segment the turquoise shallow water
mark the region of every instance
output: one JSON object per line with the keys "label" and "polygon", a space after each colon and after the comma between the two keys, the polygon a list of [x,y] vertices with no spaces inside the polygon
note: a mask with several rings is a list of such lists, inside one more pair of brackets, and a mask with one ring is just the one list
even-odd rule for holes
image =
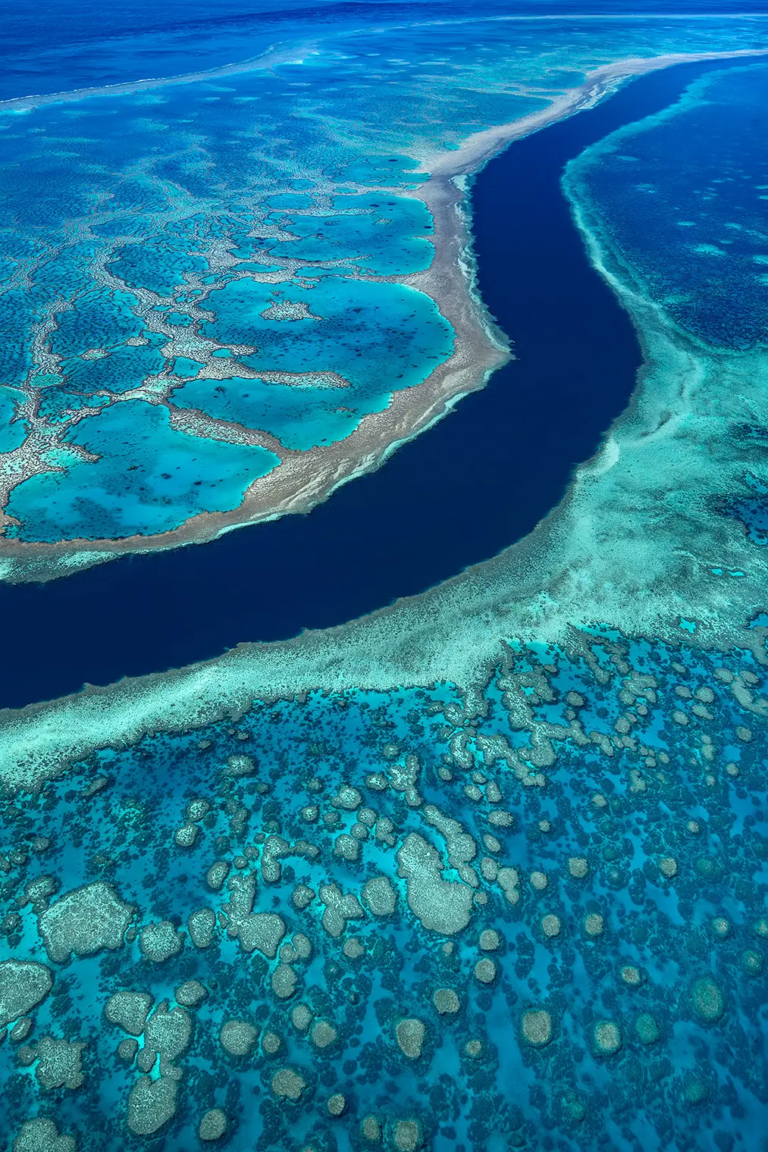
{"label": "turquoise shallow water", "polygon": [[[238,407],[292,449],[345,438],[363,414],[384,408],[394,390],[418,385],[451,350],[443,323],[434,316],[430,336],[421,344],[413,325],[427,327],[428,299],[402,312],[402,285],[371,283],[369,277],[409,275],[430,266],[432,223],[422,203],[401,193],[418,189],[427,176],[420,161],[453,148],[470,133],[542,109],[564,85],[577,83],[586,70],[623,55],[680,49],[682,26],[674,20],[508,21],[384,23],[361,30],[316,14],[272,67],[220,72],[193,81],[19,108],[6,107],[0,116],[0,322],[7,337],[0,352],[0,387],[22,387],[31,398],[40,439],[27,442],[35,469],[45,467],[81,408],[109,407],[113,396],[136,388],[152,391],[152,403],[177,403],[173,388],[189,361],[206,364],[225,329],[250,346],[266,331],[248,312],[239,326],[235,314],[210,315],[242,290],[264,290],[266,277],[281,278],[273,288],[301,300],[313,280],[317,296],[336,287],[336,295],[381,300],[387,319],[368,307],[351,344],[333,324],[286,323],[292,338],[266,344],[257,369],[276,371],[289,359],[353,379],[364,368],[365,390],[350,398],[351,419],[330,410],[322,387],[290,403],[280,394]],[[174,50],[182,72],[219,61],[227,43],[255,56],[267,46],[265,26],[244,40],[226,26],[195,34],[198,52],[182,52],[171,28],[163,50],[157,28],[101,54],[125,63],[124,79],[149,74]],[[756,46],[763,34],[759,24],[701,20],[684,29],[685,48]],[[168,519],[163,488],[154,488],[151,461],[144,468],[146,523],[136,525],[143,536]],[[50,539],[50,527],[38,524],[34,488],[13,498],[26,517],[17,534],[29,541]],[[231,452],[212,439],[201,488],[213,491],[217,469],[226,473]],[[74,509],[91,472],[79,466],[54,482],[73,487],[69,507]],[[207,399],[195,384],[195,403],[207,411],[222,407],[214,385]],[[148,405],[129,409],[146,433],[154,419]],[[298,406],[311,415],[312,431],[299,435],[294,414]],[[120,472],[120,457],[104,453],[100,469]],[[86,519],[78,527],[70,514],[72,535],[91,535]],[[61,49],[62,89],[72,61]],[[179,524],[190,509],[182,501],[175,512]],[[327,26],[318,41],[316,19]]]}
{"label": "turquoise shallow water", "polygon": [[[101,459],[96,463],[69,460],[62,452],[52,463],[66,466],[66,471],[44,473],[15,490],[7,509],[23,523],[33,514],[38,525],[36,539],[49,540],[83,537],[94,539],[166,531],[201,511],[226,511],[238,502],[255,475],[265,474],[278,462],[275,456],[264,448],[225,444],[185,434],[170,427],[165,409],[143,405],[141,401],[126,401],[78,425],[65,442],[80,445]],[[79,470],[88,472],[87,485],[73,487],[66,478]],[[136,407],[142,408],[140,421],[136,419]]]}
{"label": "turquoise shallow water", "polygon": [[16,419],[17,411],[13,395],[9,390],[0,391],[0,451],[8,452],[19,446],[25,438],[26,430],[24,421]]}
{"label": "turquoise shallow water", "polygon": [[[54,964],[54,989],[36,1013],[35,1037],[49,1033],[84,1042],[82,1087],[48,1094],[61,1130],[89,1134],[81,1146],[123,1147],[126,1137],[115,1122],[142,1073],[115,1050],[126,1033],[100,1016],[110,995],[121,988],[150,993],[161,1016],[185,979],[203,981],[207,998],[189,1013],[191,1036],[173,1060],[180,1072],[176,1115],[161,1144],[166,1149],[189,1148],[206,1109],[225,1111],[231,1148],[358,1148],[361,1121],[372,1114],[389,1133],[399,1120],[415,1119],[431,1149],[533,1147],[543,1129],[560,1148],[588,1149],[607,1138],[615,1148],[691,1149],[758,1148],[768,1109],[758,1028],[765,1010],[766,872],[764,722],[738,704],[731,685],[753,686],[763,671],[743,652],[715,658],[597,633],[579,660],[553,648],[515,646],[468,713],[455,687],[310,696],[303,702],[257,705],[245,716],[184,735],[147,737],[130,750],[102,752],[36,799],[17,798],[11,813],[17,844],[28,856],[6,874],[5,890],[35,893],[34,880],[54,872],[59,891],[25,902],[4,924],[12,951],[48,964],[36,917],[78,884],[107,883],[134,910],[127,921],[140,935],[92,958]],[[4,1045],[0,1067],[10,1089],[0,1127],[9,1134],[36,1106],[35,1078],[13,1072],[27,1049]],[[254,897],[254,911],[280,917],[283,947],[278,956],[246,951],[233,934]],[[430,896],[430,871],[409,882],[399,853],[410,834],[433,846],[446,892]],[[224,1021],[248,1021],[259,1035],[249,1056],[228,1056],[218,1038]],[[142,926],[165,921],[175,954],[155,962],[142,952]],[[405,1017],[424,1024],[421,1055],[409,1060],[397,1046],[397,1023]],[[282,1104],[272,1088],[274,1073],[287,1067],[305,1081],[299,1103]],[[206,947],[191,943],[187,917],[206,907],[221,917]],[[295,1010],[334,1028],[335,1040],[320,1052]],[[526,1011],[549,1013],[545,1043],[525,1039]],[[385,914],[363,885],[384,875],[393,904]],[[432,1000],[438,988],[453,992],[458,1011],[441,1015]],[[341,929],[326,913],[336,892],[348,899]],[[615,1028],[616,1051],[596,1048],[599,1024]],[[174,843],[176,829],[195,827],[193,847]],[[332,1119],[325,1102],[340,1091],[344,1115]],[[310,943],[311,957],[296,957],[298,934]],[[264,1051],[270,1034],[281,1039],[276,1055]]]}
{"label": "turquoise shallow water", "polygon": [[[203,326],[203,333],[223,344],[243,344],[251,341],[258,347],[255,353],[242,356],[242,363],[258,371],[270,370],[293,373],[336,372],[362,393],[376,386],[387,395],[392,387],[407,387],[420,382],[429,369],[444,361],[452,348],[451,328],[440,316],[430,298],[412,289],[397,285],[361,282],[325,275],[312,286],[273,287],[244,280],[230,285],[208,300],[218,319]],[[292,320],[270,319],[269,308],[285,304],[305,305],[307,318]]]}
{"label": "turquoise shallow water", "polygon": [[[220,342],[257,349],[237,362],[260,371],[341,374],[353,385],[341,404],[327,402],[327,389],[311,375],[296,382],[303,394],[287,396],[288,383],[263,384],[255,405],[249,395],[223,404],[215,380],[191,385],[192,404],[205,412],[267,431],[290,448],[305,449],[349,435],[364,414],[385,409],[394,389],[417,385],[450,354],[453,334],[428,297],[396,284],[359,281],[351,276],[401,276],[427,268],[432,258],[431,217],[421,201],[355,191],[361,183],[415,184],[413,159],[389,155],[352,162],[358,150],[332,141],[323,127],[298,118],[290,126],[290,144],[258,145],[272,123],[262,101],[289,95],[291,81],[254,72],[228,86],[211,83],[154,94],[105,97],[37,109],[22,119],[7,115],[0,125],[7,148],[4,195],[7,289],[0,299],[7,334],[0,371],[7,385],[21,385],[36,396],[36,418],[63,470],[18,485],[6,512],[21,522],[8,530],[26,541],[150,534],[180,525],[196,511],[231,511],[247,486],[280,461],[262,450],[244,450],[221,439],[185,445],[189,480],[170,489],[141,446],[154,439],[158,400],[190,406],[178,380],[196,376],[209,357],[233,356]],[[94,515],[91,489],[119,490],[126,458],[111,433],[128,418],[138,472],[130,508]],[[99,445],[99,469],[56,448],[81,437],[74,424],[81,409],[101,410],[88,423],[88,437]],[[152,406],[138,397],[113,415],[112,397],[148,385],[152,391]],[[298,147],[312,155],[310,179],[294,177]],[[308,320],[274,310],[284,300],[315,312]],[[52,491],[62,530],[59,537],[44,508]],[[20,167],[36,187],[31,198],[15,179]],[[255,99],[242,129],[238,99]],[[31,355],[30,344],[42,324],[46,334]],[[160,134],[171,132],[175,144],[159,148]],[[277,272],[277,284],[250,279]],[[37,457],[43,469],[54,459],[49,452]],[[296,410],[308,417],[299,430]],[[182,452],[183,432],[173,434]]]}
{"label": "turquoise shallow water", "polygon": [[[274,211],[268,219],[297,238],[286,245],[272,248],[272,254],[298,258],[303,261],[345,261],[362,272],[380,276],[401,275],[426,270],[431,262],[433,248],[426,238],[432,231],[431,215],[422,201],[401,198],[385,198],[375,192],[364,195],[336,195],[331,202],[335,213],[327,216],[298,216]],[[271,197],[268,204],[279,208],[281,198]]]}
{"label": "turquoise shallow water", "polygon": [[[173,393],[175,405],[200,409],[213,416],[272,433],[289,449],[303,450],[343,438],[356,428],[362,415],[384,409],[390,400],[390,387],[408,387],[420,383],[428,369],[444,361],[452,346],[451,329],[428,298],[414,290],[389,284],[353,283],[334,276],[325,276],[309,286],[283,288],[240,281],[221,291],[213,301],[218,319],[204,327],[206,334],[223,343],[239,344],[249,340],[257,344],[257,351],[240,359],[250,369],[298,373],[325,372],[342,374],[350,387],[300,386],[235,377],[217,382],[209,380],[191,381]],[[271,315],[292,306],[301,312],[272,320]]]}
{"label": "turquoise shallow water", "polygon": [[[516,641],[507,604],[484,612],[482,625],[503,635],[500,662],[479,683],[292,695],[231,705],[223,664],[201,673],[204,693],[221,693],[222,718],[201,725],[195,698],[169,720],[176,731],[142,733],[170,682],[144,681],[118,716],[114,693],[97,695],[99,744],[38,791],[2,797],[0,1010],[12,1033],[0,1047],[3,1100],[0,1135],[17,1152],[38,1146],[41,1119],[66,1136],[55,1152],[90,1152],[152,1145],[173,1152],[216,1143],[236,1150],[507,1149],[750,1152],[765,1143],[768,907],[765,758],[765,615],[726,653],[693,649],[702,625],[684,615],[675,646],[582,623],[588,600],[567,647]],[[131,399],[84,418],[66,435],[103,458],[88,465],[90,507],[75,506],[66,473],[53,488],[50,473],[17,488],[12,500],[43,484],[34,512],[46,533],[85,524],[121,532],[236,498],[252,469],[273,464],[261,451],[177,437],[162,406]],[[273,285],[238,297],[242,282],[213,290],[201,305],[215,317],[192,315],[206,286],[187,281],[182,298],[160,304],[169,327],[218,326],[224,342],[262,345],[255,353],[218,348],[216,361],[283,365],[305,363],[287,333],[342,325],[355,301],[338,270],[324,269],[315,286],[293,285],[287,304],[325,303],[324,319],[264,319],[253,303],[275,306]],[[596,150],[584,158],[591,199],[577,201],[613,244],[612,261],[650,293],[661,252],[647,253],[636,227],[619,243],[623,203],[608,152]],[[362,402],[378,403],[376,360],[432,355],[423,324],[403,309],[397,342],[375,318],[376,301],[409,300],[401,286],[375,284],[361,353],[345,371]],[[752,290],[746,262],[717,283],[728,332],[743,332]],[[742,181],[734,180],[702,216],[700,245],[714,245],[724,217],[742,216]],[[698,331],[686,310],[672,317],[729,363],[705,279],[700,283],[706,326]],[[669,243],[664,273],[697,282],[704,252]],[[174,341],[173,376],[196,373],[212,329],[200,327],[197,343]],[[418,678],[425,620],[399,646],[403,681]],[[231,389],[233,407],[256,384],[254,415],[265,413],[271,385],[238,377],[211,385]],[[680,203],[709,178],[709,152],[700,148],[680,178]],[[139,1022],[121,1028],[112,997],[125,991],[139,995]],[[197,494],[214,461],[196,470],[193,452],[215,451],[221,487]],[[88,295],[88,339],[110,336],[97,301]],[[711,113],[725,140],[721,106],[695,105],[701,141]],[[762,493],[760,409],[754,406],[755,490]],[[32,725],[16,771],[29,771],[38,750]],[[373,648],[355,656],[363,680],[381,655]],[[74,325],[60,355],[83,357]],[[219,222],[202,237],[200,251],[228,235]],[[247,1051],[234,1049],[224,1022],[236,1021]],[[285,403],[278,417],[298,431],[300,416]],[[141,318],[147,328],[159,301],[146,295]],[[678,148],[666,137],[664,165],[673,168]],[[279,676],[288,678],[295,649],[287,646]],[[759,544],[751,507],[737,509]],[[46,386],[62,365],[42,358]],[[257,337],[245,341],[245,319],[256,314]],[[667,119],[647,125],[644,138],[667,130]],[[323,673],[344,661],[330,646]],[[38,738],[57,714],[40,712]],[[555,586],[536,591],[555,608]],[[0,717],[4,740],[14,717]],[[178,159],[162,178],[179,177]]]}
{"label": "turquoise shallow water", "polygon": [[205,411],[218,419],[231,420],[249,427],[267,430],[279,427],[281,442],[288,448],[303,451],[315,446],[343,438],[354,430],[363,414],[386,407],[388,393],[363,396],[358,392],[353,396],[334,388],[308,390],[286,385],[235,376],[212,385],[210,381],[191,381],[177,392],[176,401],[179,406]]}

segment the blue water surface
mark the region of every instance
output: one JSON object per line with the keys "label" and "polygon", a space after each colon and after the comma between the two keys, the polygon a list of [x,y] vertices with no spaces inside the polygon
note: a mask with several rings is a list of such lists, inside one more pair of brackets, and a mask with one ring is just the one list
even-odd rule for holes
{"label": "blue water surface", "polygon": [[[34,510],[38,539],[99,539],[156,533],[173,529],[198,512],[225,511],[240,502],[253,477],[266,474],[279,462],[276,456],[262,447],[229,444],[189,435],[171,427],[166,409],[129,399],[77,424],[64,443],[78,445],[100,458],[97,463],[67,459],[63,450],[51,462],[68,470],[42,473],[14,489],[7,508],[10,515],[25,523],[30,503]],[[73,487],[65,477],[80,470],[87,473],[87,483]],[[134,408],[146,409],[138,420]],[[108,451],[109,463],[102,464]],[[215,455],[215,469],[209,465]]]}
{"label": "blue water surface", "polygon": [[[575,464],[593,454],[604,431],[629,400],[641,358],[632,324],[607,285],[590,264],[559,184],[565,162],[624,123],[639,120],[674,103],[691,81],[717,66],[697,63],[639,79],[599,107],[524,140],[491,162],[472,183],[479,291],[502,327],[514,337],[516,360],[495,374],[484,391],[466,397],[456,411],[414,442],[401,447],[380,470],[346,485],[310,514],[235,531],[206,546],[123,560],[43,586],[0,586],[0,607],[11,624],[25,622],[9,640],[16,654],[14,678],[2,684],[2,702],[12,706],[77,690],[84,681],[99,683],[213,656],[241,641],[287,638],[305,628],[335,625],[432,586],[523,537],[561,498]],[[101,646],[94,613],[119,601],[122,612],[111,616],[111,644]],[[245,386],[230,381],[219,395],[222,415]],[[33,654],[37,644],[50,643],[52,654],[43,669]],[[248,382],[250,404],[258,405],[258,382]],[[212,582],[222,591],[214,605],[209,595]],[[285,421],[295,418],[295,405],[283,411]]]}
{"label": "blue water surface", "polygon": [[[179,708],[174,732],[152,731],[128,745],[112,738],[110,696],[103,696],[104,744],[37,793],[0,798],[1,964],[9,957],[46,963],[55,973],[51,993],[0,1049],[0,1142],[20,1152],[42,1147],[19,1136],[22,1123],[45,1116],[65,1137],[56,1152],[106,1152],[141,1146],[180,1152],[201,1146],[200,1123],[208,1109],[222,1109],[230,1152],[356,1152],[364,1146],[455,1152],[593,1152],[758,1152],[767,1123],[765,1036],[768,851],[762,669],[753,652],[702,653],[592,628],[577,654],[509,638],[502,663],[466,702],[454,684],[250,702],[199,729]],[[212,655],[238,640],[292,635],[306,624],[334,624],[440,580],[521,537],[560,500],[574,465],[589,456],[630,395],[641,355],[628,317],[588,261],[559,184],[565,163],[617,128],[664,110],[711,67],[698,65],[639,80],[603,106],[520,143],[487,166],[471,187],[479,292],[514,343],[517,358],[437,426],[310,514],[232,533],[213,544],[116,562],[47,586],[0,587],[5,654],[0,703],[24,703],[80,686]],[[207,332],[256,352],[218,348],[214,363],[233,377],[201,382],[194,341],[167,358],[176,396],[225,419],[276,420],[293,436],[343,435],[344,403],[383,403],[376,360],[416,373],[449,335],[431,311],[395,285],[368,285],[357,303],[339,270],[323,269],[278,296],[269,284],[197,282],[196,253],[242,251],[258,269],[262,251],[333,251],[317,233],[281,243],[248,234],[240,180],[249,164],[241,141],[221,137],[229,161],[212,175],[192,130],[183,156],[148,159],[138,100],[128,106],[138,163],[119,180],[119,273],[144,310],[185,331],[204,289]],[[276,462],[263,450],[180,435],[161,406],[119,398],[99,415],[83,415],[64,440],[79,485],[49,471],[15,490],[17,504],[37,491],[35,515],[46,539],[87,527],[96,535],[160,529],[203,508],[231,508],[250,476]],[[17,36],[15,65],[0,83],[105,77],[133,68],[170,69],[187,52],[191,67],[258,43],[259,13],[225,0],[214,15],[191,4],[49,11],[43,6],[4,22],[0,43]],[[110,317],[83,278],[84,325],[61,324],[55,361],[40,364],[37,385],[52,422],[94,395],[115,367],[114,392],[126,391],[131,359],[154,372],[161,341]],[[64,895],[92,883],[109,884],[131,907],[129,932],[93,956],[54,959],[43,946],[43,916]],[[447,887],[466,896],[467,924],[455,934],[426,928],[410,907],[430,872],[407,884],[398,853],[409,835],[426,837]],[[238,358],[255,372],[304,364],[290,333],[307,330],[315,370],[342,333],[361,342],[347,388],[304,390],[237,374]],[[41,292],[5,296],[10,372],[24,372],[25,309],[41,324],[50,295],[79,270],[81,235],[49,261]],[[452,13],[453,5],[287,4],[269,23],[270,35],[292,20],[311,33],[319,22]],[[171,1072],[179,1094],[177,1115],[149,1140],[127,1134],[128,1095]],[[148,237],[147,214],[166,211],[171,185],[189,264],[148,243],[146,264],[121,236]],[[118,989],[150,992],[151,1014],[133,1052],[103,1009]],[[42,1037],[53,1036],[67,1055],[83,1042],[83,1084],[40,1085]],[[244,950],[235,924],[251,907],[282,919],[283,948]],[[233,1017],[254,1025],[254,1051],[245,1057],[224,1052],[221,1025]],[[404,1015],[425,1022],[424,1052],[407,1061],[393,1039]],[[172,1068],[155,1061],[150,1031],[165,1044],[183,1019],[191,1032]],[[299,1002],[338,1033],[321,1051],[292,1015]],[[288,1066],[306,1078],[301,1102],[278,1101],[272,1074]],[[374,916],[362,886],[384,875],[396,898],[391,914]],[[549,1012],[553,1031],[541,1048],[525,1040],[523,1022],[530,1008]],[[405,214],[396,245],[377,250],[376,261],[418,259]],[[188,210],[225,171],[227,211]],[[146,956],[146,929],[161,922],[174,945],[165,961]],[[329,883],[347,897],[343,929],[328,931]],[[187,916],[208,908],[211,942],[192,945]],[[131,719],[141,727],[164,682],[146,682]],[[274,200],[268,211],[290,229],[306,201]],[[274,319],[279,300],[305,304],[323,319]],[[202,980],[203,1001],[186,1016],[181,985]],[[315,191],[316,173],[287,179],[285,197]],[[459,1011],[441,1015],[433,998],[438,987],[455,993]],[[375,321],[392,299],[401,307],[397,331]],[[228,100],[224,81],[195,99],[216,108]],[[618,1035],[614,1052],[599,1050],[598,1029],[608,1021]],[[15,415],[17,391],[0,390],[0,418]],[[382,1126],[382,1143],[363,1141],[366,1114]],[[62,190],[62,205],[81,210],[82,187]],[[343,320],[359,305],[370,317],[363,331]],[[88,118],[66,112],[72,135],[89,132]],[[503,894],[499,868],[515,873],[515,899]],[[32,244],[44,225],[24,204]],[[750,528],[762,525],[752,506],[735,510]],[[296,984],[284,999],[276,994],[288,967]],[[495,97],[483,89],[473,110],[479,118]],[[55,180],[38,165],[42,202]],[[369,217],[358,232],[362,254],[374,227]],[[426,90],[441,62],[424,63]],[[688,257],[671,243],[665,263]],[[139,333],[148,343],[112,345]],[[359,216],[339,221],[353,235]],[[299,884],[312,886],[302,911]],[[697,624],[681,618],[683,640]],[[414,114],[436,116],[427,100]]]}
{"label": "blue water surface", "polygon": [[660,304],[678,326],[712,347],[738,351],[765,344],[768,338],[768,160],[763,144],[768,123],[768,66],[759,63],[710,74],[691,87],[674,106],[638,124],[622,129],[583,154],[568,171],[598,216],[619,254],[640,280],[642,291]]}

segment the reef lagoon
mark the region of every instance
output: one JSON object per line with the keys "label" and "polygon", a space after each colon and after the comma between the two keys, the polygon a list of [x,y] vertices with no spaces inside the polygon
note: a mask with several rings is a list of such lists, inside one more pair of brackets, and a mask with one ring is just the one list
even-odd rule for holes
{"label": "reef lagoon", "polygon": [[494,5],[481,21],[454,5],[331,5],[270,15],[223,8],[216,28],[174,6],[141,37],[113,14],[100,34],[87,10],[40,53],[37,95],[3,79],[2,370],[4,681],[0,717],[0,1074],[3,1086],[0,1144],[13,1152],[221,1148],[283,1152],[581,1150],[760,1151],[768,1130],[768,823],[766,811],[768,160],[768,19],[758,15],[587,15],[557,4],[534,12]]}

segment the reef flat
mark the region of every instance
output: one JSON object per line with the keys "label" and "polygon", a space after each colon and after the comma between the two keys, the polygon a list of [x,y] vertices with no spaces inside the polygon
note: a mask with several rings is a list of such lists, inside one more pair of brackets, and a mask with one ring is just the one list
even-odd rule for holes
{"label": "reef flat", "polygon": [[219,659],[168,674],[134,679],[0,716],[0,775],[5,833],[0,868],[7,959],[0,960],[0,1069],[5,1089],[0,1135],[17,1152],[44,1147],[63,1152],[155,1146],[173,1152],[206,1145],[310,1152],[539,1149],[759,1150],[768,1126],[766,1055],[768,896],[766,805],[766,468],[766,170],[761,133],[768,65],[741,63],[696,76],[668,107],[594,142],[568,165],[562,183],[593,264],[628,309],[645,358],[631,406],[608,430],[599,454],[576,469],[567,497],[525,540],[436,588],[345,626],[274,645],[245,645]]}
{"label": "reef flat", "polygon": [[[53,167],[68,194],[17,204],[9,188],[8,211],[17,222],[7,260],[9,279],[1,298],[15,351],[2,370],[10,424],[0,468],[4,489],[0,571],[7,580],[46,580],[127,552],[209,540],[231,527],[311,508],[344,482],[377,466],[400,444],[428,427],[507,358],[506,345],[474,293],[466,195],[456,177],[472,171],[505,142],[587,106],[627,76],[677,61],[682,27],[689,59],[763,49],[761,21],[727,22],[615,21],[554,23],[484,21],[411,28],[405,57],[402,28],[350,33],[212,72],[6,103],[1,111],[9,155],[31,175]],[[472,27],[473,58],[435,70],[433,52],[455,53]],[[393,87],[392,103],[371,104],[370,50],[377,58],[378,80]],[[308,82],[324,114],[311,116],[302,91]],[[162,154],[160,124],[179,150]],[[281,137],[275,142],[269,108],[278,110]],[[114,122],[127,128],[117,145]],[[518,50],[510,59],[510,29]]]}

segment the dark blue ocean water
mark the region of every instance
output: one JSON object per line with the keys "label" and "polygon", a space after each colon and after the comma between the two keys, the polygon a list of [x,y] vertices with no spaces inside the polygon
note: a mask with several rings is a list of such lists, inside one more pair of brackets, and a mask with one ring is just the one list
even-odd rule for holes
{"label": "dark blue ocean water", "polygon": [[435,428],[399,450],[378,472],[350,483],[311,513],[232,532],[214,543],[117,561],[47,585],[3,586],[0,591],[5,647],[0,705],[13,707],[77,690],[86,682],[101,684],[212,657],[241,641],[286,639],[304,629],[334,626],[423,590],[496,553],[526,535],[562,498],[574,466],[593,454],[609,424],[628,404],[641,354],[629,317],[589,262],[558,182],[565,163],[592,142],[671,103],[696,76],[717,65],[686,65],[637,80],[602,105],[518,143],[490,163],[475,181],[472,193],[480,291],[488,307],[514,342],[517,360],[496,373],[486,389],[467,398]]}
{"label": "dark blue ocean water", "polygon": [[484,0],[483,6],[469,5],[463,0],[282,0],[277,8],[268,0],[218,0],[215,9],[199,0],[132,0],[125,4],[106,5],[96,0],[81,0],[65,5],[56,0],[43,0],[31,6],[5,5],[0,30],[0,99],[112,84],[148,77],[162,77],[211,68],[254,57],[270,45],[295,36],[298,28],[308,38],[328,31],[402,20],[461,19],[469,16],[530,15],[720,14],[734,7],[739,13],[758,14],[768,11],[766,0],[742,0],[735,6],[721,0],[630,0],[593,0],[584,4],[576,0]]}

